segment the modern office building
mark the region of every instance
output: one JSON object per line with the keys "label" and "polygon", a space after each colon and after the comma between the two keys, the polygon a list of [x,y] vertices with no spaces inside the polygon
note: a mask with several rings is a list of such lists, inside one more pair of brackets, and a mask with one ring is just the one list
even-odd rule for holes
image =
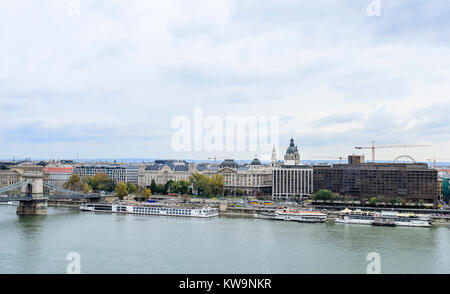
{"label": "modern office building", "polygon": [[448,204],[450,200],[450,178],[446,177],[443,177],[442,180],[442,194],[444,199]]}
{"label": "modern office building", "polygon": [[87,176],[91,176],[95,175],[99,173],[106,173],[115,183],[122,182],[128,183],[129,182],[136,185],[138,184],[138,178],[139,166],[135,165],[127,165],[111,164],[107,165],[95,164],[86,164],[84,165],[77,166],[73,168],[73,173],[79,175],[80,178],[83,178]]}
{"label": "modern office building", "polygon": [[313,191],[313,169],[311,166],[303,165],[283,165],[273,169],[272,172],[272,196],[274,200],[287,200],[294,196],[308,197]]}
{"label": "modern office building", "polygon": [[279,165],[273,163],[272,174],[272,198],[275,200],[286,200],[295,196],[307,197],[313,192],[313,168],[310,166],[300,164],[300,155],[297,147],[294,143],[293,137],[291,138],[289,147],[287,148],[283,164]]}
{"label": "modern office building", "polygon": [[438,179],[437,170],[429,168],[427,164],[423,163],[364,163],[364,160],[359,160],[350,155],[349,160],[349,164],[336,164],[325,166],[314,166],[314,193],[322,189],[326,189],[351,199],[360,200],[368,200],[374,197],[381,200],[400,199],[410,202],[417,202],[421,201],[431,203],[436,203],[438,194]]}

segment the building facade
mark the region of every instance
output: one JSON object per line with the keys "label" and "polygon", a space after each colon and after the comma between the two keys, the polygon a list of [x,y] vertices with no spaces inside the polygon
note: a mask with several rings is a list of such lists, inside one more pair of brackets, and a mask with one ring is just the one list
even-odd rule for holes
{"label": "building facade", "polygon": [[409,202],[417,202],[421,201],[435,203],[438,195],[438,178],[436,170],[428,168],[427,164],[415,163],[356,163],[353,160],[353,164],[337,164],[326,166],[314,166],[314,193],[324,188],[341,195],[356,200],[368,200],[374,197],[381,200],[398,199],[406,200]]}
{"label": "building facade", "polygon": [[292,138],[291,138],[289,147],[287,149],[286,153],[284,157],[284,165],[299,165],[300,163],[300,155],[297,147],[294,143],[294,139]]}
{"label": "building facade", "polygon": [[227,159],[216,168],[201,169],[200,172],[210,176],[216,174],[223,176],[224,182],[224,195],[238,195],[242,193],[243,196],[252,196],[256,197],[261,196],[271,195],[272,181],[271,168],[263,165],[256,157],[250,164],[241,165],[231,159]]}
{"label": "building facade", "polygon": [[273,164],[274,166],[271,173],[272,175],[272,198],[275,200],[287,200],[293,197],[307,197],[313,192],[313,170],[311,166],[300,164],[300,155],[297,147],[294,143],[294,139],[292,138],[284,156],[284,162],[280,165]]}
{"label": "building facade", "polygon": [[272,169],[272,177],[273,181],[272,190],[272,196],[274,200],[287,200],[294,196],[308,197],[313,191],[313,169],[311,166],[303,165],[284,165],[277,168]]}
{"label": "building facade", "polygon": [[71,166],[56,166],[48,165],[43,168],[44,178],[44,180],[48,182],[49,184],[54,185],[60,187],[62,187],[64,183],[68,181],[73,173],[73,167]]}
{"label": "building facade", "polygon": [[156,160],[155,162],[147,165],[141,165],[139,171],[139,186],[144,187],[149,187],[154,179],[156,184],[164,184],[170,180],[174,181],[178,181],[182,180],[189,181],[190,176],[197,171],[195,164],[189,164],[185,161],[177,160]]}
{"label": "building facade", "polygon": [[2,187],[11,185],[16,183],[20,181],[20,174],[16,171],[12,170],[8,168],[2,168],[4,169],[0,169],[0,188]]}
{"label": "building facade", "polygon": [[75,166],[73,169],[73,173],[76,174],[81,178],[88,176],[93,176],[100,173],[106,173],[116,184],[120,182],[130,183],[138,185],[138,178],[139,166],[135,165],[126,165],[112,164],[108,165],[92,164],[84,164],[86,165]]}
{"label": "building facade", "polygon": [[450,200],[450,178],[448,177],[443,177],[442,180],[442,194],[445,202],[446,201],[448,204]]}

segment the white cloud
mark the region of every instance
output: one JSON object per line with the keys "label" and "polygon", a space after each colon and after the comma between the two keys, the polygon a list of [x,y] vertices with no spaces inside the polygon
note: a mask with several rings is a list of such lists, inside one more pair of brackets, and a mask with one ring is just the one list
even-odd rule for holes
{"label": "white cloud", "polygon": [[[194,1],[81,1],[81,16],[68,17],[66,9],[69,1],[44,0],[37,5],[35,1],[5,2],[0,5],[0,109],[1,157],[23,156],[46,157],[68,156],[79,152],[89,157],[190,157],[190,154],[176,154],[170,150],[170,121],[176,115],[192,115],[194,107],[202,107],[204,113],[214,115],[279,115],[282,129],[281,145],[290,136],[298,136],[307,154],[317,154],[316,149],[351,153],[354,144],[367,144],[371,141],[414,144],[424,140],[434,145],[432,150],[413,150],[417,156],[426,157],[431,153],[443,155],[450,146],[446,128],[441,126],[433,129],[427,124],[435,115],[433,106],[447,101],[450,88],[450,59],[448,37],[449,22],[444,13],[450,5],[447,1],[411,1],[383,2],[382,17],[367,17],[364,2],[346,1]],[[326,125],[322,122],[354,114],[359,119]],[[33,147],[11,134],[15,133],[32,139],[39,135],[47,139],[34,142]],[[104,138],[86,142],[79,130],[89,132],[85,138]],[[386,158],[391,158],[395,151],[385,151]],[[208,155],[194,154],[198,158]]]}

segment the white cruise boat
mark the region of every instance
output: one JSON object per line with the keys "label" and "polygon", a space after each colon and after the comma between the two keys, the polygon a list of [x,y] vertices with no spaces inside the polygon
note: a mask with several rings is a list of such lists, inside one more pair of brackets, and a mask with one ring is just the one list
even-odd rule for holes
{"label": "white cruise boat", "polygon": [[380,212],[368,211],[344,209],[340,214],[338,218],[335,219],[335,223],[357,224],[375,225],[398,226],[426,227],[430,227],[432,224],[432,218],[428,215],[420,215],[412,213],[400,213],[396,211],[384,211]]}
{"label": "white cruise boat", "polygon": [[260,219],[269,219],[276,220],[277,218],[276,219],[276,214],[274,213],[261,212],[263,213],[254,214],[254,217]]}
{"label": "white cruise boat", "polygon": [[[6,202],[0,202],[0,205],[7,205],[14,206],[18,206],[20,205],[20,201],[10,201]],[[48,205],[47,201],[45,201],[44,206],[47,207],[48,207]]]}
{"label": "white cruise boat", "polygon": [[401,213],[394,211],[382,211],[379,217],[383,219],[390,220],[395,223],[396,226],[402,226],[423,227],[431,227],[432,223],[431,216],[427,215],[411,213]]}
{"label": "white cruise boat", "polygon": [[19,205],[19,201],[9,201],[7,202],[0,202],[0,205],[10,205],[17,206]]}
{"label": "white cruise boat", "polygon": [[136,214],[155,215],[168,216],[172,216],[193,217],[206,218],[218,216],[218,209],[216,208],[205,207],[201,208],[185,208],[172,206],[172,207],[167,206],[145,205],[114,204],[106,204],[86,203],[81,205],[80,206],[80,210],[88,211],[103,212],[112,212],[117,213]]}
{"label": "white cruise boat", "polygon": [[327,215],[318,211],[300,210],[292,208],[286,208],[284,209],[275,211],[275,219],[280,220],[285,220],[303,222],[323,222],[327,219]]}
{"label": "white cruise boat", "polygon": [[372,225],[372,224],[374,220],[374,212],[370,211],[364,211],[358,210],[352,211],[348,209],[344,209],[344,210],[340,212],[339,218],[335,218],[335,222],[337,223],[354,224],[359,224]]}

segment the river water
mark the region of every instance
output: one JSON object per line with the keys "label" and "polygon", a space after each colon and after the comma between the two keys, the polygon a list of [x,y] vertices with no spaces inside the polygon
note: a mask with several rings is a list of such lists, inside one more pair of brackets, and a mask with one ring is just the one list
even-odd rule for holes
{"label": "river water", "polygon": [[73,208],[49,208],[47,216],[19,216],[15,214],[16,207],[1,205],[0,210],[0,273],[65,273],[68,265],[67,255],[71,252],[79,253],[81,273],[178,273],[182,274],[205,273],[365,273],[369,262],[366,258],[371,251],[380,254],[380,273],[450,273],[450,230],[445,226],[428,228],[380,227],[328,223],[318,224],[273,221],[249,218],[225,217],[206,219],[135,215],[110,214],[83,212]]}

